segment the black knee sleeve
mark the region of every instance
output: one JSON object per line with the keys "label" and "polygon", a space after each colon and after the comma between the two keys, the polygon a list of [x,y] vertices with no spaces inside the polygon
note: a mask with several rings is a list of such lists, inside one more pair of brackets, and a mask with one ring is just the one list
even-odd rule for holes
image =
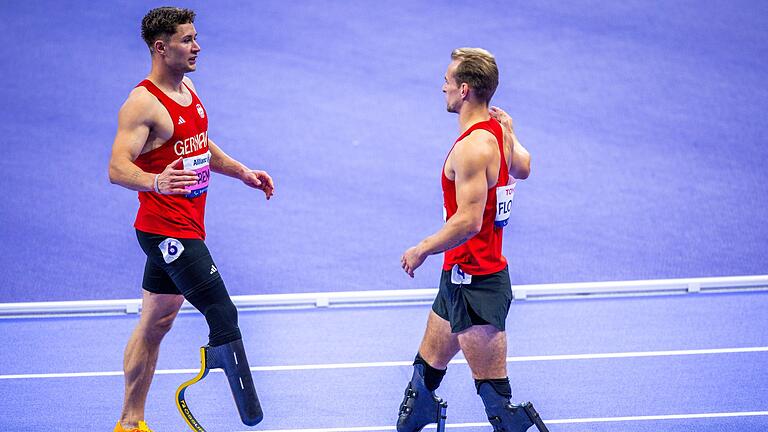
{"label": "black knee sleeve", "polygon": [[186,294],[185,298],[204,315],[209,327],[209,346],[213,347],[225,344],[241,338],[241,334],[238,325],[237,309],[232,302],[221,278],[215,278],[197,289],[193,292]]}
{"label": "black knee sleeve", "polygon": [[446,373],[447,369],[443,370],[437,369],[428,364],[420,355],[418,351],[414,361],[413,365],[420,364],[424,366],[424,379],[426,387],[429,391],[433,391],[437,389]]}
{"label": "black knee sleeve", "polygon": [[501,379],[491,379],[475,380],[475,385],[479,396],[480,393],[480,387],[483,383],[487,383],[492,386],[495,392],[504,397],[508,399],[511,398],[512,394],[509,377]]}
{"label": "black knee sleeve", "polygon": [[204,313],[205,317],[210,329],[209,338],[209,345],[213,347],[225,344],[241,338],[241,334],[238,326],[237,309],[228,297],[225,302],[210,305]]}

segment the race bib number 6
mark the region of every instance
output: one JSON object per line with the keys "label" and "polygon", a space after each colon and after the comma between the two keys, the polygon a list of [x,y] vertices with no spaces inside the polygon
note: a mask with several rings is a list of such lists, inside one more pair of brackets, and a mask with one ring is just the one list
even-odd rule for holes
{"label": "race bib number 6", "polygon": [[451,283],[459,285],[465,285],[471,284],[472,280],[472,275],[466,273],[460,268],[458,264],[454,264],[452,268],[451,275]]}
{"label": "race bib number 6", "polygon": [[164,260],[167,265],[178,259],[184,250],[183,244],[178,240],[174,238],[167,238],[158,245]]}
{"label": "race bib number 6", "polygon": [[187,157],[183,159],[184,169],[193,171],[197,174],[198,178],[197,184],[185,187],[190,191],[186,196],[188,198],[194,198],[206,193],[209,185],[210,177],[210,162],[211,152],[198,155]]}
{"label": "race bib number 6", "polygon": [[512,179],[512,183],[506,186],[497,187],[496,192],[497,203],[496,208],[495,223],[495,227],[502,228],[507,225],[511,212],[512,201],[513,201],[516,183]]}

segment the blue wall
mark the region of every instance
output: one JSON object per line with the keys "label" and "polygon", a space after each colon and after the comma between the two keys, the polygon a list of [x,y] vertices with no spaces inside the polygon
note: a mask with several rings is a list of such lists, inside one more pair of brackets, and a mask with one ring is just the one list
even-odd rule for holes
{"label": "blue wall", "polygon": [[[269,202],[231,178],[214,177],[208,199],[208,244],[232,294],[436,287],[441,257],[431,257],[411,281],[398,266],[402,251],[441,226],[440,165],[457,134],[457,117],[445,112],[441,85],[451,49],[460,46],[483,46],[497,55],[502,80],[493,102],[513,114],[519,137],[533,154],[533,176],[519,186],[512,221],[504,236],[514,284],[758,274],[768,273],[767,182],[768,4],[761,2],[536,2],[531,4],[397,1],[387,2],[189,2],[181,5],[195,8],[202,52],[193,79],[210,116],[210,135],[225,151],[253,167],[267,169],[277,181],[277,195]],[[6,282],[0,292],[0,302],[138,297],[144,258],[131,228],[138,202],[134,193],[108,183],[107,166],[118,110],[131,88],[149,72],[149,56],[139,34],[140,17],[155,4],[135,2],[42,1],[0,6],[4,40],[0,47],[0,133],[4,155],[1,159],[0,258]]]}

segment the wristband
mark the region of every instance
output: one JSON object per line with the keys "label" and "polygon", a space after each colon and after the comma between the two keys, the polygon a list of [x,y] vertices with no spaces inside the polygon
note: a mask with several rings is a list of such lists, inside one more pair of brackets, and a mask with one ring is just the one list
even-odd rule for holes
{"label": "wristband", "polygon": [[160,194],[161,193],[158,186],[158,182],[159,174],[156,174],[154,178],[154,182],[153,184],[154,190],[155,192]]}

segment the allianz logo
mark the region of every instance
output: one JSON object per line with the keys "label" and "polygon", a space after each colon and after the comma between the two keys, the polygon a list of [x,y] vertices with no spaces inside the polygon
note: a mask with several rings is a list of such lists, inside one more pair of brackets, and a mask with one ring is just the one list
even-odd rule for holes
{"label": "allianz logo", "polygon": [[193,159],[193,165],[196,166],[206,164],[210,163],[209,162],[210,156],[205,156],[205,157]]}

